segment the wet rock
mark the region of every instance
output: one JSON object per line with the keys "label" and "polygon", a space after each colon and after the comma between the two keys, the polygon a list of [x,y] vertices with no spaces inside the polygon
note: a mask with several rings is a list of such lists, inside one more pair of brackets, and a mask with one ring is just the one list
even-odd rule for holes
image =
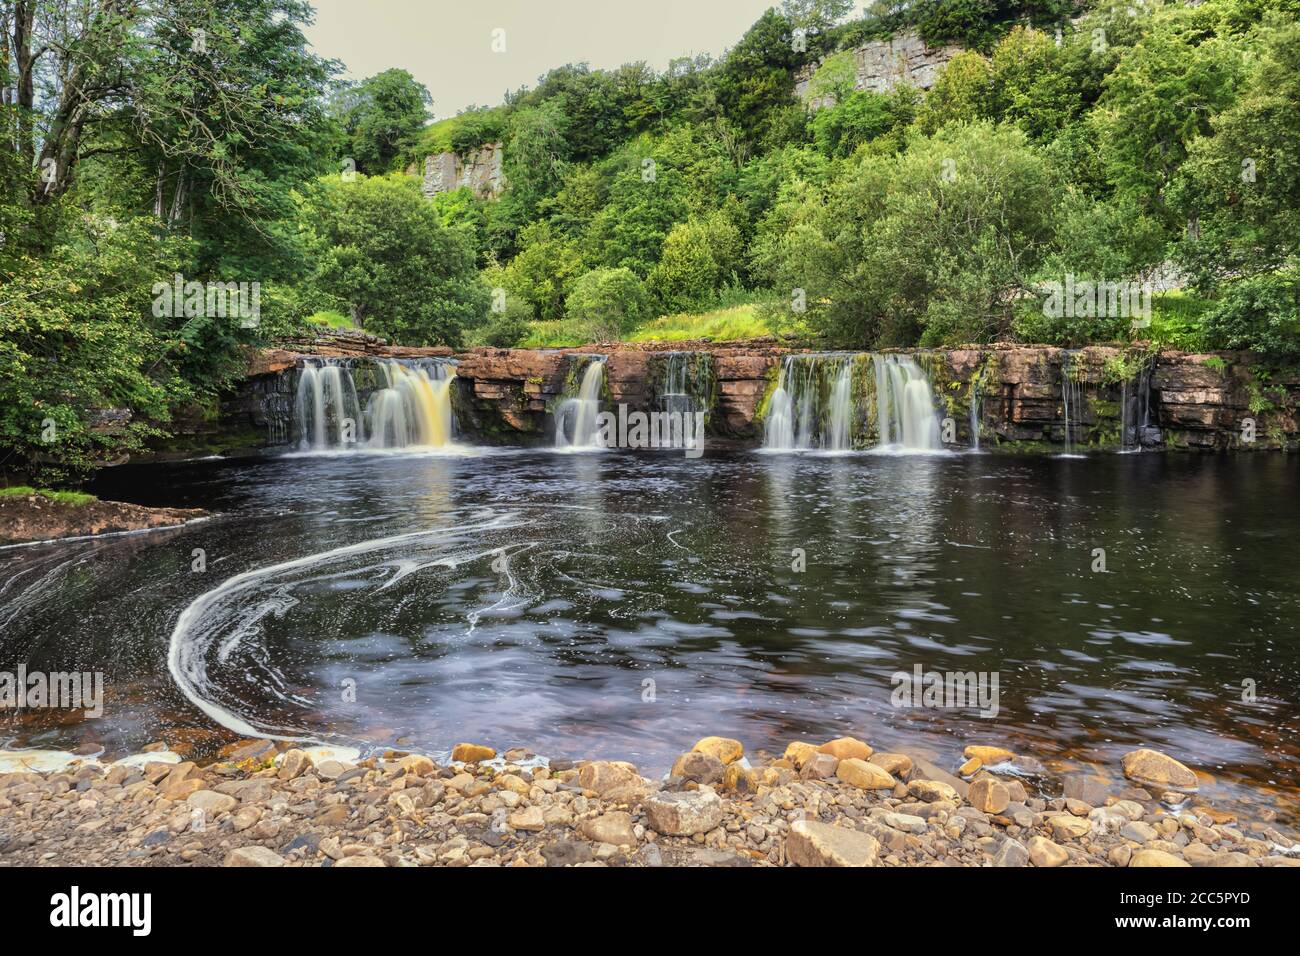
{"label": "wet rock", "polygon": [[726,766],[722,761],[713,755],[695,751],[691,751],[678,757],[671,768],[670,775],[685,780],[706,784],[714,783],[721,780]]}
{"label": "wet rock", "polygon": [[806,761],[819,752],[817,745],[801,741],[794,741],[789,744],[784,753],[784,759],[789,760],[795,769],[800,769]]}
{"label": "wet rock", "polygon": [[714,829],[723,820],[723,803],[712,790],[703,789],[677,793],[658,793],[651,796],[645,802],[644,807],[649,825],[659,833],[677,836],[689,836]]}
{"label": "wet rock", "polygon": [[963,754],[966,758],[979,760],[983,765],[988,766],[1013,760],[1017,755],[1013,752],[1001,747],[980,745],[971,745],[964,748]]}
{"label": "wet rock", "polygon": [[785,845],[787,858],[796,865],[803,867],[865,867],[877,865],[880,846],[876,838],[866,833],[840,826],[805,820],[792,823]]}
{"label": "wet rock", "polygon": [[1103,805],[1110,791],[1110,782],[1104,777],[1095,774],[1073,773],[1065,776],[1063,780],[1064,796],[1067,800],[1071,799],[1080,801],[1093,807]]}
{"label": "wet rock", "polygon": [[855,787],[866,790],[892,790],[897,781],[882,768],[863,759],[855,758],[840,759],[835,775],[841,780]]}
{"label": "wet rock", "polygon": [[905,777],[911,772],[913,764],[912,759],[905,754],[888,752],[875,752],[868,758],[868,762],[878,765],[888,773],[897,777]]}
{"label": "wet rock", "polygon": [[865,761],[873,755],[873,749],[864,742],[852,737],[841,737],[821,745],[818,749],[820,753],[829,754],[840,760],[854,759]]}
{"label": "wet rock", "polygon": [[696,743],[692,750],[696,752],[708,754],[715,757],[724,764],[729,764],[741,758],[744,752],[742,744],[737,740],[729,738],[711,736],[703,738]]}
{"label": "wet rock", "polygon": [[469,743],[457,743],[452,751],[451,758],[454,761],[468,764],[482,762],[496,758],[496,751],[490,747]]}
{"label": "wet rock", "polygon": [[815,753],[805,761],[800,771],[800,777],[805,780],[822,779],[828,779],[835,776],[839,762],[837,758],[829,754]]}
{"label": "wet rock", "polygon": [[1123,755],[1122,763],[1125,776],[1140,783],[1178,790],[1194,790],[1197,786],[1197,778],[1191,770],[1173,758],[1152,749],[1139,749]]}

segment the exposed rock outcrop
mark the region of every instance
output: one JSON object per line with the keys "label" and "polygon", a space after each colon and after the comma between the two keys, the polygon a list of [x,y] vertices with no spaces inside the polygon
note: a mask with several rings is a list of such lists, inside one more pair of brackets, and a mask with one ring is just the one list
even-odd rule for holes
{"label": "exposed rock outcrop", "polygon": [[485,145],[463,156],[454,152],[443,152],[427,156],[424,161],[423,187],[427,196],[468,187],[478,196],[484,198],[496,198],[505,187],[503,168],[503,145],[499,142]]}
{"label": "exposed rock outcrop", "polygon": [[[978,421],[983,444],[1064,445],[1068,433],[1072,446],[1237,449],[1296,448],[1300,443],[1300,370],[1261,373],[1259,360],[1247,353],[1194,354],[1096,346],[1071,351],[1051,346],[995,345],[911,352],[931,379],[940,417],[947,420],[945,441],[958,447],[971,443],[971,420]],[[756,443],[762,440],[764,409],[784,356],[800,353],[770,340],[721,345],[703,342],[637,346],[608,344],[561,350],[478,349],[459,355],[453,401],[461,433],[468,441],[512,443],[548,440],[555,405],[573,391],[577,374],[591,355],[606,356],[604,403],[647,412],[658,407],[669,353],[700,355],[708,361],[708,435]],[[297,351],[300,345],[259,353],[242,388],[224,406],[230,427],[262,429],[270,446],[287,442],[295,382],[293,370],[305,360],[323,357],[355,359],[360,370],[366,359],[449,356],[450,349],[395,349],[372,337],[343,337],[307,343],[312,351]]]}
{"label": "exposed rock outcrop", "polygon": [[[940,69],[963,49],[956,45],[929,47],[915,31],[903,31],[888,39],[869,41],[853,50],[856,63],[855,89],[886,93],[900,85],[909,85],[925,91],[934,85]],[[801,98],[808,99],[810,81],[817,65],[808,65],[796,75],[795,94]],[[822,98],[815,98],[808,103],[814,109],[831,104]]]}

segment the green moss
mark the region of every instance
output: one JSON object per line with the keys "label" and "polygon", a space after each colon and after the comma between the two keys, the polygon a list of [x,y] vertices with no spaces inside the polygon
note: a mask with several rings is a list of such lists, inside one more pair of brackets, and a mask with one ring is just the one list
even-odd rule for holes
{"label": "green moss", "polygon": [[98,500],[94,495],[81,492],[61,490],[39,489],[24,485],[0,488],[0,498],[11,497],[24,497],[32,495],[38,495],[59,503],[75,506],[80,506],[92,503]]}

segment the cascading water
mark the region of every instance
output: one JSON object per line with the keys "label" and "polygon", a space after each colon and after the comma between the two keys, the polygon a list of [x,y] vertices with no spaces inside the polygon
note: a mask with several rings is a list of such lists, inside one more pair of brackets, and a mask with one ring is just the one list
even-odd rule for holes
{"label": "cascading water", "polygon": [[591,449],[601,447],[598,424],[601,392],[603,387],[605,358],[601,356],[591,357],[583,371],[577,395],[564,399],[555,412],[555,447],[560,450]]}
{"label": "cascading water", "polygon": [[414,447],[442,447],[451,444],[455,432],[449,391],[455,376],[455,363],[440,359],[382,362],[374,371],[381,385],[371,393],[363,414],[355,377],[372,369],[356,365],[356,360],[312,359],[301,367],[294,405],[294,425],[299,449],[315,451],[364,448],[395,449]]}
{"label": "cascading water", "polygon": [[294,416],[299,448],[315,450],[352,447],[362,440],[360,407],[350,369],[345,367],[336,359],[309,360],[300,370],[294,405]]}
{"label": "cascading water", "polygon": [[442,447],[451,443],[453,436],[453,419],[450,398],[450,388],[455,375],[454,366],[436,360],[411,366],[392,360],[381,365],[385,386],[374,393],[367,408],[370,429],[368,446],[377,449],[405,448],[413,446]]}
{"label": "cascading water", "polygon": [[893,354],[875,357],[878,431],[880,445],[912,451],[941,450],[940,427],[933,394],[928,378],[912,357]]}
{"label": "cascading water", "polygon": [[1071,364],[1072,352],[1062,351],[1062,382],[1061,386],[1064,422],[1064,434],[1065,456],[1073,456],[1073,429],[1076,423],[1072,417],[1072,408],[1074,416],[1080,418],[1078,425],[1082,425],[1081,415],[1082,409],[1082,392],[1080,382],[1074,379],[1071,373]]}
{"label": "cascading water", "polygon": [[971,387],[969,415],[970,450],[978,452],[980,448],[980,428],[982,404],[982,387],[980,379],[976,378],[972,381]]}
{"label": "cascading water", "polygon": [[[927,375],[910,356],[863,353],[835,353],[816,355],[791,355],[784,358],[777,384],[768,402],[765,429],[765,447],[772,450],[804,450],[847,451],[859,446],[861,440],[869,439],[870,424],[874,420],[878,450],[930,451],[942,449],[934,396]],[[865,411],[871,389],[861,365],[869,361],[874,369],[874,418]]]}
{"label": "cascading water", "polygon": [[705,352],[670,352],[652,358],[652,378],[657,384],[656,404],[659,410],[682,422],[682,428],[667,428],[668,442],[658,447],[684,447],[691,427],[693,422],[706,420],[712,408],[715,379],[712,354]]}

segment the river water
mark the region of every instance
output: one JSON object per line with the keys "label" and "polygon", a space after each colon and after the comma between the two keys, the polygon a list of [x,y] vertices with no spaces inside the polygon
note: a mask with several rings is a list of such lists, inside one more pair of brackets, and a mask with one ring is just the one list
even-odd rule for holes
{"label": "river water", "polygon": [[[782,455],[711,450],[705,455],[478,450],[467,454],[335,454],[132,467],[107,472],[93,490],[108,498],[212,509],[216,517],[181,529],[0,551],[0,670],[103,671],[108,685],[104,717],[94,721],[65,711],[0,712],[0,744],[52,748],[103,745],[113,752],[215,729],[444,753],[458,740],[526,746],[549,756],[614,756],[657,770],[705,733],[738,737],[750,751],[851,734],[882,748],[908,748],[955,767],[964,742],[999,743],[1064,768],[1084,761],[1112,768],[1135,745],[1155,746],[1214,776],[1221,791],[1289,794],[1296,786],[1300,641],[1300,460],[1278,456],[1097,455],[1071,459],[983,454],[893,455]],[[996,715],[967,707],[895,707],[893,674],[972,671],[998,680]]]}

